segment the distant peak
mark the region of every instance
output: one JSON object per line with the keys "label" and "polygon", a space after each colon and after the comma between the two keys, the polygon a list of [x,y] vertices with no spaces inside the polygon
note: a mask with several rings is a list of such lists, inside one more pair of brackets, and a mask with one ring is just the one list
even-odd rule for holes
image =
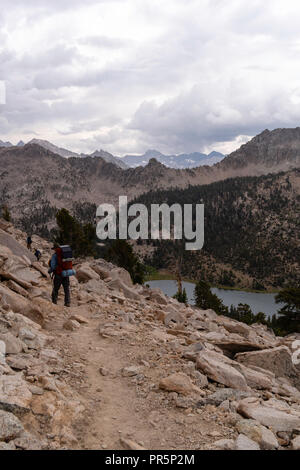
{"label": "distant peak", "polygon": [[35,144],[48,143],[46,144],[50,143],[49,141],[42,139],[38,139],[34,138],[32,139],[27,143],[30,144]]}
{"label": "distant peak", "polygon": [[151,158],[148,163],[148,166],[164,166],[155,158]]}

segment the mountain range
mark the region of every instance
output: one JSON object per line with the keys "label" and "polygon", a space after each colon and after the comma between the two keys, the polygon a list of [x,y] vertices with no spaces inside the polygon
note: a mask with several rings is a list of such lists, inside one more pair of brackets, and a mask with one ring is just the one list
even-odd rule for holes
{"label": "mountain range", "polygon": [[[148,150],[144,155],[127,155],[124,157],[119,157],[115,156],[110,153],[103,150],[96,150],[91,154],[77,153],[61,147],[59,147],[49,141],[41,139],[33,139],[28,142],[28,144],[36,144],[52,152],[65,158],[76,157],[80,158],[91,157],[100,157],[107,162],[112,163],[121,168],[126,169],[130,167],[134,168],[138,166],[144,166],[148,164],[151,158],[156,158],[156,160],[168,167],[180,169],[189,168],[206,165],[212,165],[220,161],[224,158],[224,155],[218,152],[212,152],[208,155],[196,152],[190,154],[172,155],[165,155],[155,150]],[[4,142],[0,140],[0,147],[13,147],[12,142]],[[24,142],[20,141],[16,146],[25,146]]]}
{"label": "mountain range", "polygon": [[[72,209],[73,205],[79,203],[99,204],[103,202],[117,203],[119,195],[126,195],[131,199],[148,191],[171,188],[186,188],[190,186],[206,184],[239,176],[258,176],[270,173],[276,173],[299,167],[300,157],[300,129],[278,129],[271,132],[265,131],[219,162],[211,166],[202,166],[191,169],[175,169],[166,167],[155,159],[150,159],[147,165],[134,168],[123,169],[103,159],[104,154],[96,158],[89,156],[82,158],[69,157],[65,158],[36,141],[22,146],[0,147],[0,204],[8,204],[16,218],[24,217],[38,209],[42,211],[44,207],[64,207]],[[40,219],[47,223],[46,216]]]}
{"label": "mountain range", "polygon": [[[212,166],[207,165],[184,169],[168,168],[154,158],[150,159],[147,165],[124,169],[103,158],[108,156],[101,152],[82,158],[72,156],[64,157],[36,141],[22,146],[0,147],[0,206],[7,206],[15,223],[24,230],[49,237],[51,229],[55,227],[55,216],[58,209],[64,207],[84,222],[95,220],[96,206],[103,203],[118,204],[119,195],[127,195],[129,202],[146,194],[146,200],[168,203],[169,191],[173,191],[173,201],[192,203],[203,198],[206,208],[211,210],[209,242],[217,237],[211,249],[202,251],[184,266],[186,273],[194,274],[202,263],[206,270],[209,265],[208,277],[218,273],[223,276],[224,265],[227,273],[233,270],[235,279],[240,279],[244,286],[262,280],[270,288],[282,284],[287,277],[291,280],[298,270],[295,259],[298,234],[293,220],[297,221],[300,185],[298,169],[300,165],[300,128],[264,131],[239,149]],[[264,250],[274,255],[277,264],[270,264],[273,258],[264,254]],[[220,253],[225,246],[229,247],[223,257]],[[255,244],[261,246],[262,250],[254,251]],[[265,270],[264,265],[271,265],[271,272]],[[166,261],[165,253],[161,252],[160,259]],[[249,177],[262,178],[253,183]],[[186,190],[185,197],[181,197],[180,190]],[[246,279],[245,270],[252,275]],[[167,258],[173,251],[168,249]],[[281,175],[277,179],[271,175]],[[282,245],[283,255],[279,254]],[[238,243],[239,249],[234,249]],[[233,253],[239,253],[238,258]]]}
{"label": "mountain range", "polygon": [[208,165],[210,166],[221,161],[225,156],[221,153],[215,151],[208,154],[200,153],[196,152],[188,154],[172,155],[165,155],[161,153],[156,150],[148,150],[145,154],[141,155],[127,155],[121,159],[128,165],[133,168],[139,166],[144,166],[148,164],[151,158],[155,158],[159,162],[168,167],[177,169],[194,168],[200,166]]}
{"label": "mountain range", "polygon": [[[13,147],[13,144],[12,143],[8,141],[4,142],[5,141],[0,140],[0,147]],[[22,140],[18,142],[17,146],[21,146],[25,145],[23,141]]]}

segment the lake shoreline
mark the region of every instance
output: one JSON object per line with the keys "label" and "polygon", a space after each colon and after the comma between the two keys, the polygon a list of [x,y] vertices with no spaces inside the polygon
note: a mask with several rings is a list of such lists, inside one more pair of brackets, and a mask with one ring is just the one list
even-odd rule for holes
{"label": "lake shoreline", "polygon": [[[248,305],[254,314],[263,313],[270,318],[274,315],[278,315],[278,311],[284,305],[276,303],[276,294],[272,293],[258,292],[246,292],[245,290],[227,289],[227,290],[215,287],[210,290],[220,299],[229,310],[232,306],[237,308],[240,305]],[[153,289],[158,288],[166,295],[173,298],[178,288],[177,285],[176,279],[165,279],[159,280],[146,281],[146,285]],[[188,281],[182,280],[182,287],[186,290],[187,298],[187,302],[191,305],[195,305],[195,296],[194,292],[195,288],[195,284]]]}
{"label": "lake shoreline", "polygon": [[[238,287],[224,286],[220,284],[210,285],[211,288],[217,288],[223,290],[234,291],[238,291],[251,293],[272,294],[276,294],[280,292],[280,289],[258,290],[252,289],[245,287]],[[172,280],[176,281],[177,279],[175,275],[171,273],[163,272],[158,272],[146,277],[145,283],[153,281]],[[186,277],[182,277],[182,281],[191,283],[196,285],[198,280],[191,279]]]}

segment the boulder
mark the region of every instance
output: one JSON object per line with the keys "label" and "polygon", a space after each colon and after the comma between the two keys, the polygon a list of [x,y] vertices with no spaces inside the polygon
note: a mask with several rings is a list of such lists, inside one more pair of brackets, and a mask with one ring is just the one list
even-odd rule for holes
{"label": "boulder", "polygon": [[235,450],[235,441],[232,439],[221,439],[221,440],[214,442],[213,446],[215,450]]}
{"label": "boulder", "polygon": [[232,361],[228,358],[218,353],[211,351],[204,350],[199,353],[196,361],[196,365],[198,369],[199,369],[212,380],[214,381],[235,389],[248,391],[248,387],[245,379],[243,375],[235,369],[232,365],[235,361]]}
{"label": "boulder", "polygon": [[254,420],[250,419],[243,419],[237,423],[236,427],[239,433],[246,435],[250,439],[254,441],[259,445],[262,450],[276,450],[279,446],[277,439],[272,431],[263,426],[258,422]]}
{"label": "boulder", "polygon": [[203,393],[199,388],[195,386],[190,378],[186,374],[182,373],[175,373],[161,380],[159,384],[159,388],[166,391],[171,392],[176,392],[184,395],[188,395],[192,393]]}
{"label": "boulder", "polygon": [[32,395],[25,380],[24,380],[20,374],[13,375],[4,375],[0,376],[0,409],[9,410],[13,409],[13,405],[23,408],[27,408],[32,398]]}
{"label": "boulder", "polygon": [[229,353],[229,355],[233,355],[244,352],[255,351],[263,349],[263,347],[257,343],[252,342],[247,340],[240,336],[235,334],[231,334],[230,336],[224,339],[216,339],[213,343],[225,352],[223,353]]}
{"label": "boulder", "polygon": [[28,292],[29,297],[32,299],[38,298],[42,298],[50,302],[51,302],[51,297],[50,290],[47,291],[43,289],[43,290],[37,287],[31,287]]}
{"label": "boulder", "polygon": [[136,292],[134,288],[130,287],[127,286],[123,281],[119,279],[115,279],[107,283],[108,286],[113,289],[123,292],[124,296],[132,300],[140,301],[141,300],[141,296]]}
{"label": "boulder", "polygon": [[234,333],[239,334],[246,337],[250,334],[251,330],[251,328],[247,325],[243,323],[237,321],[224,316],[218,316],[220,317],[216,318],[216,323],[221,326],[225,328],[229,333]]}
{"label": "boulder", "polygon": [[21,436],[14,440],[14,443],[17,449],[26,450],[42,450],[43,446],[43,444],[37,439],[27,432],[23,432]]}
{"label": "boulder", "polygon": [[289,349],[285,345],[271,349],[266,349],[261,351],[242,353],[236,355],[235,359],[246,366],[256,366],[270,371],[274,373],[276,377],[285,377],[289,379],[295,387],[300,388],[300,373],[292,362],[292,355]]}
{"label": "boulder", "polygon": [[36,270],[37,269],[32,269],[32,263],[24,257],[20,258],[21,257],[12,256],[7,259],[5,263],[2,267],[2,270],[12,275],[21,282],[29,283],[31,285],[39,285],[41,277],[41,273]]}
{"label": "boulder", "polygon": [[1,305],[7,304],[13,311],[18,312],[23,311],[28,308],[28,304],[26,300],[22,297],[14,292],[13,292],[2,284],[0,284]]}
{"label": "boulder", "polygon": [[22,424],[17,417],[16,417],[11,413],[0,410],[0,441],[10,441],[20,436],[23,431],[24,433],[24,428]]}
{"label": "boulder", "polygon": [[31,367],[37,364],[38,360],[32,356],[28,354],[19,354],[17,355],[12,355],[7,357],[6,360],[7,363],[12,369],[17,370],[26,370]]}
{"label": "boulder", "polygon": [[274,381],[274,384],[272,388],[272,392],[278,395],[284,396],[287,397],[293,397],[291,398],[298,400],[300,403],[300,391],[294,387],[289,384],[283,382],[283,378]]}
{"label": "boulder", "polygon": [[[12,256],[12,251],[7,247],[0,244],[0,257],[1,257],[3,261],[7,260],[8,258]],[[1,238],[1,234],[0,236]]]}
{"label": "boulder", "polygon": [[106,294],[108,291],[108,289],[104,281],[101,280],[91,279],[90,280],[84,283],[82,287],[85,291],[89,293],[102,294]]}
{"label": "boulder", "polygon": [[79,282],[87,282],[92,279],[100,281],[100,276],[91,268],[89,264],[85,263],[78,267],[77,266],[76,273],[76,277]]}
{"label": "boulder", "polygon": [[38,272],[42,274],[43,277],[48,278],[49,274],[48,275],[48,270],[40,263],[36,261],[32,263],[32,267],[38,271]]}
{"label": "boulder", "polygon": [[256,334],[254,335],[259,336],[259,337],[261,341],[265,346],[266,347],[275,347],[280,345],[280,340],[275,335],[274,331],[270,328],[260,323],[256,323],[256,324],[251,325],[251,335]]}
{"label": "boulder", "polygon": [[242,364],[236,363],[234,366],[245,378],[248,386],[254,389],[265,390],[271,390],[273,386],[273,380],[271,379],[265,374],[256,370],[246,367]]}
{"label": "boulder", "polygon": [[181,325],[184,323],[185,319],[183,315],[179,312],[174,311],[169,313],[165,316],[163,321],[164,321],[165,326],[168,328],[172,321],[173,322],[179,324],[177,325]]}
{"label": "boulder", "polygon": [[205,341],[208,341],[214,344],[221,343],[224,341],[226,341],[226,337],[224,333],[220,331],[210,331],[208,332],[202,333],[200,334],[200,338]]}
{"label": "boulder", "polygon": [[0,340],[4,342],[6,347],[6,353],[9,354],[16,354],[20,353],[25,349],[26,351],[26,345],[18,338],[9,332],[4,334],[0,334]]}
{"label": "boulder", "polygon": [[0,276],[4,279],[9,280],[7,281],[11,281],[15,284],[11,284],[13,285],[17,284],[17,285],[26,290],[26,289],[29,290],[32,286],[32,284],[20,278],[15,274],[13,274],[2,269],[0,271]]}
{"label": "boulder", "polygon": [[194,371],[193,374],[193,378],[194,376],[196,384],[200,389],[208,387],[208,380],[206,376],[198,371]]}
{"label": "boulder", "polygon": [[235,450],[244,451],[251,451],[256,450],[254,451],[260,450],[260,448],[258,444],[254,441],[246,436],[242,434],[240,434],[237,439],[235,443]]}
{"label": "boulder", "polygon": [[28,294],[27,290],[22,287],[14,281],[13,280],[9,280],[4,283],[7,287],[22,296],[28,298]]}
{"label": "boulder", "polygon": [[298,436],[292,440],[292,449],[294,450],[298,450],[299,452],[300,448],[300,436]]}
{"label": "boulder", "polygon": [[223,389],[217,390],[216,392],[201,400],[199,404],[201,405],[204,404],[209,404],[213,405],[218,406],[222,403],[227,400],[233,400],[237,401],[247,397],[251,396],[252,392],[245,392],[230,388],[225,388]]}
{"label": "boulder", "polygon": [[37,305],[33,302],[28,300],[4,286],[0,283],[0,296],[1,298],[0,305],[7,305],[14,312],[20,313],[28,317],[40,325],[44,325],[44,316],[42,312]]}
{"label": "boulder", "polygon": [[77,314],[73,314],[70,318],[70,320],[74,320],[80,324],[84,324],[84,325],[88,324],[88,320],[81,316]]}
{"label": "boulder", "polygon": [[111,269],[110,273],[109,273],[112,280],[113,281],[117,279],[121,280],[123,283],[129,287],[133,287],[133,283],[130,275],[129,272],[122,268],[118,268]]}
{"label": "boulder", "polygon": [[48,336],[32,328],[25,327],[21,327],[20,329],[19,327],[19,337],[26,345],[29,349],[40,350],[38,349],[44,348],[49,344],[53,342],[53,337]]}
{"label": "boulder", "polygon": [[13,441],[8,442],[10,443],[2,442],[0,442],[0,451],[7,451],[16,450],[16,447]]}
{"label": "boulder", "polygon": [[80,327],[80,323],[75,320],[73,320],[69,319],[69,320],[65,322],[63,326],[64,328],[65,329],[71,331],[75,331],[79,329]]}
{"label": "boulder", "polygon": [[91,266],[94,271],[99,275],[102,280],[104,280],[110,277],[110,270],[104,267],[99,265],[100,264],[93,263]]}
{"label": "boulder", "polygon": [[147,292],[150,297],[150,300],[159,304],[160,305],[168,305],[168,303],[169,303],[167,298],[159,288],[155,288],[157,289],[150,289],[148,293],[148,290]]}
{"label": "boulder", "polygon": [[33,254],[34,253],[29,252],[24,246],[19,243],[10,235],[6,232],[4,230],[0,229],[0,246],[8,248],[13,255],[20,257],[25,256],[30,259],[31,262],[34,262],[36,259]]}
{"label": "boulder", "polygon": [[289,432],[299,427],[300,423],[300,413],[299,416],[292,414],[287,411],[282,411],[260,403],[259,399],[253,398],[247,398],[239,402],[237,411],[243,416],[257,421],[261,424],[270,428],[275,432],[285,431]]}
{"label": "boulder", "polygon": [[14,331],[18,333],[21,327],[22,328],[28,328],[34,331],[40,331],[41,329],[41,325],[36,322],[25,316],[19,313],[11,312],[12,311],[5,313],[5,318],[9,323],[13,330]]}

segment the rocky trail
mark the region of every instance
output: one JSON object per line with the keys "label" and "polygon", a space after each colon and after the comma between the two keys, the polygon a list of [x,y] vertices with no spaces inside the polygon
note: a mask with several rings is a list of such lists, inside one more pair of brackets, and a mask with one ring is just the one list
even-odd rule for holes
{"label": "rocky trail", "polygon": [[41,249],[43,254],[41,263],[34,262],[25,248],[26,235],[9,224],[1,220],[0,230],[0,449],[210,449],[300,449],[300,369],[292,361],[294,345],[300,335],[279,338],[260,324],[249,326],[215,314],[180,304],[176,300],[165,297],[161,291],[133,285],[126,271],[102,260],[78,260],[76,267],[77,275],[71,282],[72,307],[64,308],[62,291],[57,306],[51,303],[51,285],[46,266],[50,253],[50,243],[33,236],[33,244]]}

